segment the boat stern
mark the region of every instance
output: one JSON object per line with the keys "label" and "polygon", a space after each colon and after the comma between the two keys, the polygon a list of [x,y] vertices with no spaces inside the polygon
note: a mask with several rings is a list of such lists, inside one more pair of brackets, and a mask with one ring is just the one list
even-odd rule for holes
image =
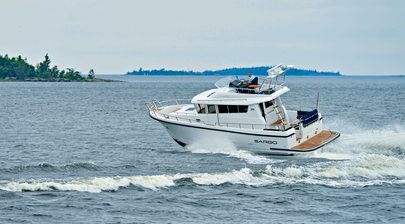
{"label": "boat stern", "polygon": [[306,152],[313,151],[322,147],[335,140],[339,137],[340,137],[340,133],[338,132],[327,130],[322,130],[321,132],[317,134],[303,142],[291,148],[291,150],[301,152]]}

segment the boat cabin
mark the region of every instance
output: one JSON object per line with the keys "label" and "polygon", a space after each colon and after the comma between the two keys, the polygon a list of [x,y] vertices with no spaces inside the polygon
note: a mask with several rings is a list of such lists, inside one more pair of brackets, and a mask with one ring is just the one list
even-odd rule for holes
{"label": "boat cabin", "polygon": [[238,127],[243,128],[248,125],[252,129],[269,129],[284,130],[290,123],[290,115],[283,105],[280,98],[281,95],[289,91],[288,87],[281,87],[269,94],[256,93],[252,92],[241,92],[240,89],[234,88],[222,88],[209,90],[199,94],[192,99],[192,101],[199,119],[207,124],[231,127]]}

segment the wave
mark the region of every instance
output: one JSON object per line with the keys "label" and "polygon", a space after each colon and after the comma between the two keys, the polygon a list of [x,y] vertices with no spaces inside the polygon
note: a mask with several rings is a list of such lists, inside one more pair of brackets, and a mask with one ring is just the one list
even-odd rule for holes
{"label": "wave", "polygon": [[183,174],[165,175],[114,177],[96,177],[88,179],[43,181],[11,182],[6,182],[0,183],[0,189],[7,191],[49,191],[53,190],[68,191],[77,191],[97,193],[105,191],[116,191],[120,188],[132,186],[138,186],[146,189],[155,190],[174,186],[185,180],[190,180],[193,184],[200,185],[221,185],[226,183],[260,187],[270,185],[289,185],[304,184],[319,185],[338,188],[345,187],[361,187],[373,185],[394,184],[405,184],[405,161],[400,159],[384,155],[371,154],[362,154],[352,160],[334,161],[324,161],[300,166],[293,164],[286,167],[276,167],[274,164],[270,165],[266,165],[265,169],[254,171],[248,168],[220,173],[203,173]]}
{"label": "wave", "polygon": [[4,172],[14,173],[19,172],[33,171],[37,171],[38,170],[51,172],[56,171],[78,170],[98,170],[99,168],[100,167],[95,164],[90,162],[80,162],[76,163],[72,163],[61,165],[54,165],[47,163],[41,163],[34,165],[24,165],[0,169]]}
{"label": "wave", "polygon": [[48,191],[52,190],[69,191],[77,191],[84,192],[99,193],[103,191],[115,191],[122,187],[127,187],[131,185],[139,186],[153,190],[174,185],[174,176],[158,175],[156,176],[146,176],[112,177],[97,177],[89,179],[82,179],[66,181],[45,181],[15,182],[1,183],[0,188],[1,190],[18,192],[16,191]]}
{"label": "wave", "polygon": [[367,154],[362,154],[352,160],[322,162],[313,164],[309,166],[292,166],[284,168],[279,168],[267,165],[265,174],[276,183],[291,184],[312,184],[323,185],[331,187],[362,187],[371,185],[392,184],[405,184],[405,161],[400,159],[383,155],[379,155],[375,154],[371,155]]}

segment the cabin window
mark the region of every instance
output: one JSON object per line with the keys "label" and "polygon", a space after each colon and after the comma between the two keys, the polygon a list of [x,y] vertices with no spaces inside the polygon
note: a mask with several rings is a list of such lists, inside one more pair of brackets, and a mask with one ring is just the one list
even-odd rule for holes
{"label": "cabin window", "polygon": [[248,105],[218,105],[218,112],[221,113],[247,113],[248,111]]}
{"label": "cabin window", "polygon": [[239,105],[238,108],[239,113],[247,113],[248,111],[248,106],[246,105]]}
{"label": "cabin window", "polygon": [[213,114],[217,113],[216,112],[215,105],[209,105],[207,106],[208,108],[208,113]]}
{"label": "cabin window", "polygon": [[264,103],[266,108],[268,108],[273,105],[273,101],[267,101]]}
{"label": "cabin window", "polygon": [[206,105],[202,104],[195,104],[196,109],[198,113],[207,113],[205,112],[206,110]]}
{"label": "cabin window", "polygon": [[218,105],[219,114],[220,113],[228,113],[228,109],[227,105]]}
{"label": "cabin window", "polygon": [[238,106],[236,105],[228,105],[228,109],[229,113],[238,113]]}

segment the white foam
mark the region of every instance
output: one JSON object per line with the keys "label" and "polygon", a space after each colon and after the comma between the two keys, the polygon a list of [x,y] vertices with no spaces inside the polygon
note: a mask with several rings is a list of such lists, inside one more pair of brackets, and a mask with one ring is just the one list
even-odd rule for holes
{"label": "white foam", "polygon": [[89,179],[85,179],[66,181],[56,182],[58,181],[49,181],[39,182],[35,181],[29,182],[12,182],[0,184],[0,189],[8,191],[47,191],[51,190],[72,191],[78,191],[85,192],[98,193],[104,191],[115,191],[122,187],[127,187],[131,185],[135,185],[154,190],[175,185],[174,181],[174,177],[165,175],[158,175],[154,176],[140,176],[118,177],[97,177]]}
{"label": "white foam", "polygon": [[344,130],[339,139],[323,148],[303,157],[325,158],[332,160],[352,160],[358,157],[359,154],[382,154],[392,156],[402,156],[405,152],[405,132],[404,125],[400,125],[396,124],[372,129],[365,129],[352,124],[340,121],[338,122],[332,122],[325,126],[334,130]]}
{"label": "white foam", "polygon": [[346,160],[353,159],[355,155],[350,153],[346,153],[342,152],[343,153],[335,152],[331,152],[327,150],[331,148],[327,148],[326,150],[324,149],[320,149],[309,154],[305,155],[301,155],[302,157],[321,158],[332,160]]}
{"label": "white foam", "polygon": [[251,172],[253,172],[248,168],[243,168],[243,169],[235,171],[235,170],[231,172],[214,174],[206,174],[208,173],[194,175],[192,178],[193,182],[197,184],[204,185],[218,185],[226,183],[239,184],[258,185],[262,183],[258,177],[254,177]]}
{"label": "white foam", "polygon": [[231,157],[240,159],[248,163],[253,164],[267,164],[281,162],[283,161],[279,160],[271,159],[265,156],[261,156],[249,151],[237,149],[235,145],[230,142],[226,142],[225,140],[220,142],[209,142],[199,143],[197,142],[187,146],[187,149],[193,153],[197,153],[218,154],[223,154]]}
{"label": "white foam", "polygon": [[262,177],[277,183],[292,184],[302,183],[309,184],[317,184],[335,187],[341,187],[362,186],[386,183],[397,184],[401,184],[405,183],[405,161],[401,159],[389,156],[376,154],[362,154],[352,160],[320,162],[308,165],[309,166],[292,166],[284,168],[280,168],[269,165],[266,168],[266,177]]}
{"label": "white foam", "polygon": [[175,185],[175,181],[185,178],[190,178],[195,184],[204,185],[220,185],[225,183],[251,185],[262,185],[263,183],[260,179],[260,177],[255,177],[249,168],[241,168],[243,169],[220,173],[206,173],[184,174],[166,175],[144,176],[112,177],[99,177],[87,179],[64,181],[45,181],[41,182],[37,181],[23,182],[9,182],[0,184],[0,189],[7,191],[49,191],[53,190],[70,191],[79,191],[84,192],[99,193],[103,191],[115,191],[122,187],[127,187],[131,185],[140,186],[147,189],[156,190],[160,188],[166,188]]}
{"label": "white foam", "polygon": [[258,186],[278,184],[308,184],[323,185],[333,187],[359,187],[371,185],[390,184],[405,184],[405,161],[398,158],[376,154],[363,154],[352,160],[319,162],[302,166],[294,165],[283,167],[275,167],[275,164],[271,165],[267,165],[265,170],[254,173],[251,169],[247,168],[220,173],[201,173],[185,174],[163,175],[115,177],[98,177],[86,179],[41,181],[15,182],[0,183],[0,189],[7,191],[48,191],[52,190],[71,191],[77,191],[97,193],[104,191],[115,191],[123,187],[127,187],[131,185],[139,186],[147,189],[156,190],[169,187],[176,185],[176,181],[185,178],[190,178],[193,183],[201,185],[220,185],[225,183],[246,185],[251,186]]}

